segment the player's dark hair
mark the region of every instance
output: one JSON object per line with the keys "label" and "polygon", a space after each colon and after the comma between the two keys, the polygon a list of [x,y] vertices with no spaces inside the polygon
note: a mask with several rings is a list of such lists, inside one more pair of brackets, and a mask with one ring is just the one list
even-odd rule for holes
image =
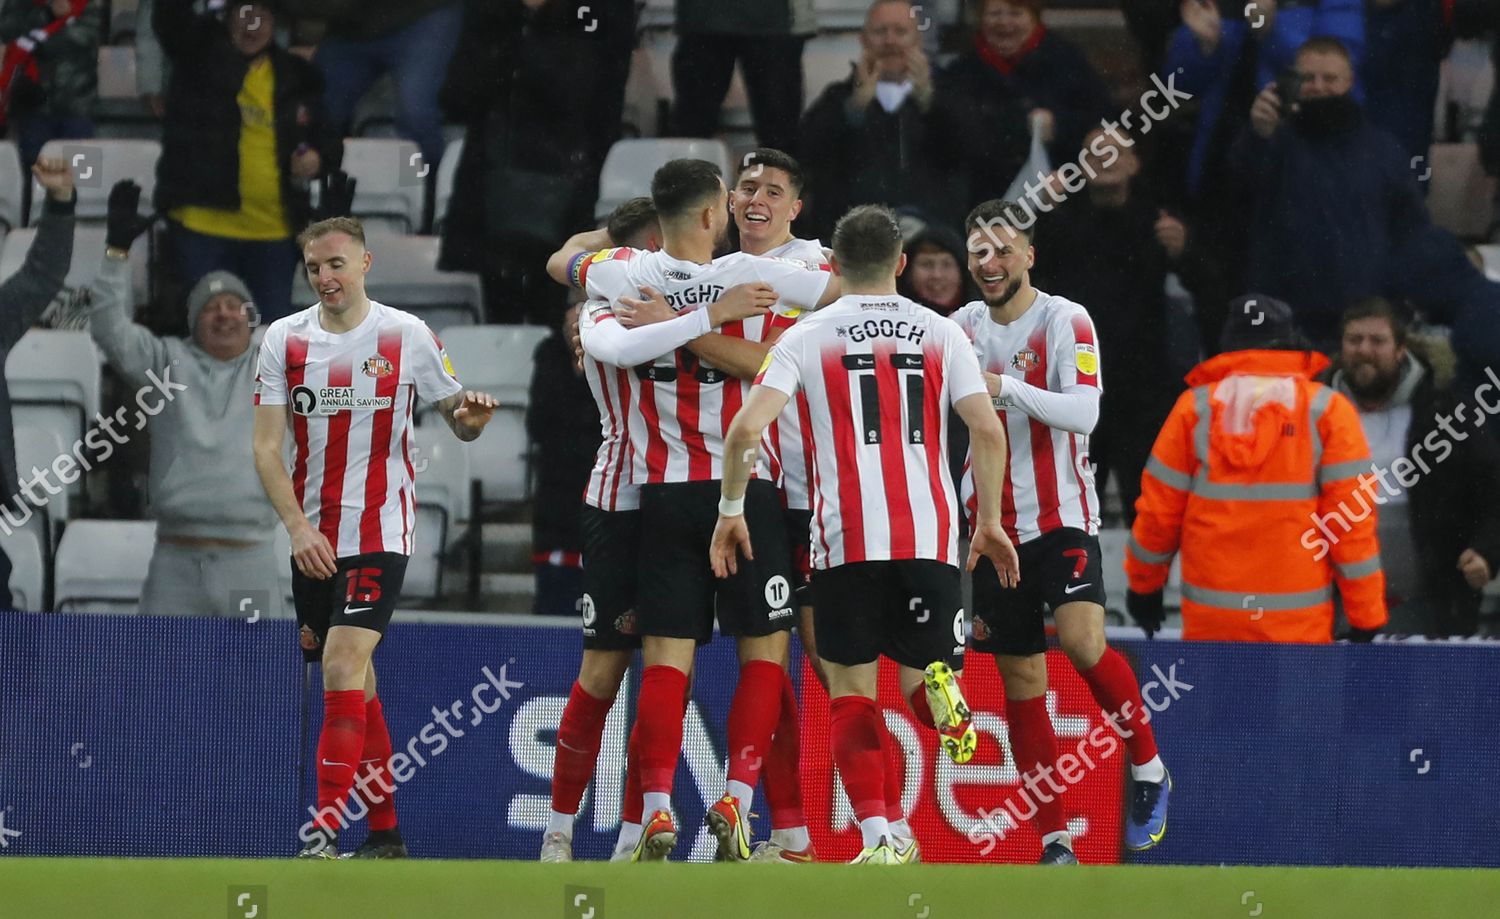
{"label": "player's dark hair", "polygon": [[667,221],[682,217],[705,205],[712,198],[720,194],[721,171],[718,165],[705,160],[695,159],[677,159],[667,162],[655,172],[651,184],[651,197],[660,220]]}
{"label": "player's dark hair", "polygon": [[1341,57],[1353,67],[1352,56],[1347,46],[1339,39],[1329,36],[1319,36],[1310,39],[1298,48],[1297,56],[1308,53],[1330,54]]}
{"label": "player's dark hair", "polygon": [[832,237],[832,247],[840,274],[855,284],[878,282],[894,272],[895,265],[901,255],[903,241],[899,225],[893,211],[882,205],[861,205],[850,210],[838,221]]}
{"label": "player's dark hair", "polygon": [[1344,311],[1341,322],[1341,330],[1346,328],[1352,322],[1375,318],[1383,319],[1389,324],[1395,343],[1399,346],[1406,346],[1409,335],[1409,321],[1405,313],[1397,306],[1387,299],[1376,296],[1355,301]]}
{"label": "player's dark hair", "polygon": [[298,236],[296,240],[299,251],[304,250],[309,243],[325,236],[337,233],[343,233],[354,239],[363,247],[367,246],[365,231],[362,224],[356,217],[341,216],[318,221],[307,226]]}
{"label": "player's dark hair", "polygon": [[631,239],[644,229],[658,222],[657,210],[650,197],[641,196],[629,199],[617,206],[608,218],[607,229],[611,240],[617,245],[624,245]]}
{"label": "player's dark hair", "polygon": [[977,232],[984,237],[986,228],[1005,227],[1026,238],[1029,245],[1032,237],[1032,228],[1035,222],[1034,215],[1017,202],[999,199],[990,199],[976,206],[968,215],[965,222],[965,232],[972,250],[974,241],[973,236]]}
{"label": "player's dark hair", "polygon": [[745,154],[742,158],[737,180],[744,177],[744,172],[753,170],[757,167],[779,169],[787,174],[791,187],[791,191],[795,197],[800,197],[805,185],[805,173],[796,159],[783,151],[774,148],[762,147]]}

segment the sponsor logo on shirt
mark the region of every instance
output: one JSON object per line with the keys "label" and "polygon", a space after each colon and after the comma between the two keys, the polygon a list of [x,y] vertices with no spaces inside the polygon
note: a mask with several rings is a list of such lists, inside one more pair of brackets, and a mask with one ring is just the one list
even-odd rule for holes
{"label": "sponsor logo on shirt", "polygon": [[679,281],[685,281],[690,280],[692,276],[685,272],[674,269],[665,269],[664,274],[669,279]]}
{"label": "sponsor logo on shirt", "polygon": [[387,377],[396,371],[391,361],[381,355],[375,355],[368,358],[363,362],[361,370],[364,375],[377,379]]}
{"label": "sponsor logo on shirt", "polygon": [[1040,358],[1036,351],[1028,347],[1022,349],[1014,354],[1011,360],[1011,367],[1026,373],[1039,366],[1041,362]]}
{"label": "sponsor logo on shirt", "polygon": [[353,387],[320,387],[316,389],[305,386],[296,386],[291,393],[291,404],[294,412],[303,416],[318,415],[330,416],[339,412],[358,410],[369,411],[392,408],[394,399],[390,396],[358,396]]}
{"label": "sponsor logo on shirt", "polygon": [[858,304],[861,311],[896,311],[901,307],[898,301],[878,301],[876,302],[862,302]]}

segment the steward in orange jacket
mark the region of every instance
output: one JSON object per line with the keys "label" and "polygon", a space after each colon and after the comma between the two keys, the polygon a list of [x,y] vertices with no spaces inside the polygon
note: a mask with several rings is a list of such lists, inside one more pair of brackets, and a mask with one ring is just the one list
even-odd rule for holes
{"label": "steward in orange jacket", "polygon": [[[1310,379],[1330,363],[1325,356],[1306,350],[1285,303],[1257,295],[1234,301],[1224,332],[1221,354],[1198,365],[1187,377],[1191,389],[1181,395],[1160,432],[1145,471],[1125,563],[1129,584],[1128,607],[1150,636],[1162,624],[1162,591],[1173,555],[1181,552],[1183,635],[1185,639],[1302,642],[1329,642],[1333,638],[1335,583],[1356,638],[1369,639],[1387,620],[1375,517],[1366,513],[1362,521],[1338,508],[1363,508],[1354,497],[1361,474],[1370,471],[1371,458],[1356,411],[1344,396]],[[1337,538],[1329,540],[1315,524],[1315,514]]]}

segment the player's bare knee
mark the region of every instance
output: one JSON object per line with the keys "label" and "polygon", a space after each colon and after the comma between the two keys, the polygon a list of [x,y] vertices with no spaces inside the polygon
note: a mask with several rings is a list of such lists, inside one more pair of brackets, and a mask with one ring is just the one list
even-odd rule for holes
{"label": "player's bare knee", "polygon": [[789,632],[782,631],[762,636],[741,636],[737,642],[739,660],[742,665],[753,660],[764,660],[781,663],[786,659],[789,646]]}
{"label": "player's bare knee", "polygon": [[621,679],[629,666],[631,654],[630,649],[602,650],[585,650],[578,678],[579,685],[591,696],[597,699],[612,699],[617,694]]}
{"label": "player's bare knee", "polygon": [[322,662],[323,679],[326,687],[333,691],[341,691],[365,689],[368,664],[368,659],[361,654],[357,648],[330,648],[325,651]]}
{"label": "player's bare knee", "polygon": [[1044,695],[1047,687],[1045,656],[1040,654],[1025,656],[996,655],[997,668],[1002,678],[1007,700],[1020,701]]}

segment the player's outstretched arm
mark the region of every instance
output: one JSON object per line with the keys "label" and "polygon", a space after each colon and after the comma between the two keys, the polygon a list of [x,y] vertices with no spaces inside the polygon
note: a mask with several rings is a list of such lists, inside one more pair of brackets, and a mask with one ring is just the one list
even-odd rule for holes
{"label": "player's outstretched arm", "polygon": [[569,238],[562,247],[550,256],[547,263],[547,273],[555,281],[564,286],[572,286],[572,280],[569,275],[569,265],[575,256],[588,252],[592,252],[612,246],[613,242],[606,229],[595,229],[576,234]]}
{"label": "player's outstretched arm", "polygon": [[299,570],[306,576],[320,580],[332,577],[336,572],[334,551],[327,538],[311,524],[296,499],[291,479],[285,466],[282,449],[283,436],[287,426],[289,408],[285,405],[263,405],[255,406],[252,438],[254,465],[267,496],[286,529],[290,539],[293,559]]}
{"label": "player's outstretched arm", "polygon": [[738,554],[742,549],[747,559],[753,559],[753,550],[743,512],[744,497],[764,430],[778,416],[789,400],[789,395],[772,387],[757,385],[752,388],[742,408],[736,415],[725,437],[724,473],[721,484],[720,514],[710,546],[710,563],[716,575],[722,578],[737,573]]}
{"label": "player's outstretched arm", "polygon": [[994,565],[1003,586],[1013,586],[1019,582],[1019,563],[1016,550],[1000,524],[1002,495],[1007,451],[1005,437],[997,416],[989,400],[984,394],[974,393],[959,400],[954,407],[970,431],[973,473],[975,482],[978,513],[966,568],[972,571],[980,554],[988,557]]}
{"label": "player's outstretched arm", "polygon": [[477,439],[492,417],[499,403],[494,397],[484,393],[467,390],[454,394],[435,403],[435,407],[460,441],[468,442]]}

